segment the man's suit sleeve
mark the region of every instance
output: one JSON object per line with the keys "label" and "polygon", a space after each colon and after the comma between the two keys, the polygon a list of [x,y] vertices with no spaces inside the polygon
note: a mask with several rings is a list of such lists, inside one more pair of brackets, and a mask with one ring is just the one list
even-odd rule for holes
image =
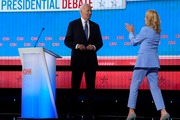
{"label": "man's suit sleeve", "polygon": [[76,44],[75,46],[73,38],[74,36],[73,31],[74,27],[73,29],[73,24],[71,21],[68,26],[67,32],[65,38],[64,42],[66,46],[72,49],[75,49]]}
{"label": "man's suit sleeve", "polygon": [[101,34],[99,25],[97,23],[97,27],[96,25],[97,29],[96,34],[96,43],[93,45],[96,47],[96,51],[98,51],[103,45],[102,37]]}

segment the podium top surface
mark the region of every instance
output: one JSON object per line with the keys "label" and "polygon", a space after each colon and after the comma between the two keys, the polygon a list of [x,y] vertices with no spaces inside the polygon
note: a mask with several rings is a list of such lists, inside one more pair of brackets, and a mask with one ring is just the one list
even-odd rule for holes
{"label": "podium top surface", "polygon": [[18,51],[22,51],[26,53],[36,53],[40,51],[43,51],[47,53],[52,55],[53,56],[57,58],[62,58],[62,57],[51,51],[47,49],[40,47],[35,47],[31,48],[17,48],[20,50]]}
{"label": "podium top surface", "polygon": [[57,58],[62,58],[62,57],[51,51],[47,49],[43,48],[43,49],[45,52],[50,54],[56,57]]}

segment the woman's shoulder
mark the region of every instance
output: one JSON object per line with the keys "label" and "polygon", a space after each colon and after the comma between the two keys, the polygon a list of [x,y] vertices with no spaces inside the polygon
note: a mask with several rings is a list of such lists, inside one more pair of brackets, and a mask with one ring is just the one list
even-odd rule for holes
{"label": "woman's shoulder", "polygon": [[154,31],[152,27],[147,26],[143,26],[145,27],[142,27],[141,31]]}
{"label": "woman's shoulder", "polygon": [[149,29],[150,30],[151,29],[152,31],[153,28],[149,26],[143,26],[142,29]]}
{"label": "woman's shoulder", "polygon": [[153,36],[155,34],[160,35],[158,34],[157,34],[155,30],[151,27],[147,26],[144,26],[143,28],[142,26],[141,33],[145,33],[146,35]]}

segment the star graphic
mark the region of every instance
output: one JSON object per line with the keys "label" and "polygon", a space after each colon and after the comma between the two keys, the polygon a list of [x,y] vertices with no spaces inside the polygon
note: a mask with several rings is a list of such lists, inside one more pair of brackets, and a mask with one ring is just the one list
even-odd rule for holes
{"label": "star graphic", "polygon": [[18,84],[21,83],[19,82],[23,80],[22,79],[20,75],[16,78]]}
{"label": "star graphic", "polygon": [[105,1],[103,0],[101,0],[99,3],[100,8],[104,8],[105,6]]}
{"label": "star graphic", "polygon": [[164,86],[165,85],[165,81],[166,81],[165,77],[161,76],[160,76],[158,80],[159,80],[159,84]]}
{"label": "star graphic", "polygon": [[105,85],[109,84],[107,83],[108,79],[105,75],[101,78],[99,79],[101,80],[103,85],[107,84]]}
{"label": "star graphic", "polygon": [[113,0],[111,1],[112,5],[112,9],[114,7],[117,7],[117,3],[119,3],[115,0]]}

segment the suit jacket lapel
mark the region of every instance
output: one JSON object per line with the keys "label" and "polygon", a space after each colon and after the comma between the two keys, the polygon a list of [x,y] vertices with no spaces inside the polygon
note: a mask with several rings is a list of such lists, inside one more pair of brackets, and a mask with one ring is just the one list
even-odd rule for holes
{"label": "suit jacket lapel", "polygon": [[90,20],[89,22],[90,26],[89,24],[90,28],[90,33],[89,40],[91,38],[91,34],[92,36],[94,31],[93,30],[94,25]]}

